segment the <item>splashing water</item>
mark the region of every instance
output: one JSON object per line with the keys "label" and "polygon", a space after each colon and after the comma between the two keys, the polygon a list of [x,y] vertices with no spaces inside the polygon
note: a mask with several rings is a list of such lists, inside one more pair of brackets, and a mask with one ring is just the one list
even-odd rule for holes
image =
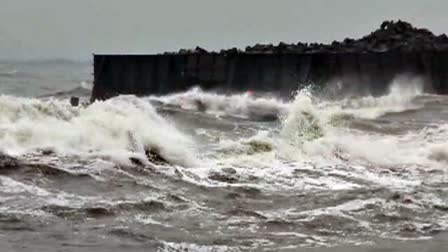
{"label": "splashing water", "polygon": [[282,136],[290,141],[291,144],[297,148],[301,148],[304,142],[308,142],[324,136],[324,118],[319,114],[317,109],[313,103],[313,98],[308,89],[303,89],[298,92],[289,108],[289,112],[287,117],[283,121]]}
{"label": "splashing water", "polygon": [[0,143],[4,152],[18,155],[38,149],[51,149],[61,154],[74,154],[84,156],[105,155],[112,156],[117,155],[126,156],[136,151],[142,153],[143,148],[156,149],[166,158],[176,164],[190,165],[194,163],[194,154],[191,140],[177,130],[174,126],[158,115],[151,105],[134,97],[119,97],[103,102],[97,102],[87,107],[71,107],[65,102],[54,100],[45,101],[4,96],[0,96]]}
{"label": "splashing water", "polygon": [[421,80],[417,78],[408,78],[402,77],[394,80],[391,84],[387,94],[379,97],[367,96],[359,98],[343,99],[341,101],[331,102],[323,102],[322,106],[325,106],[334,110],[334,114],[338,109],[342,113],[352,114],[358,117],[370,119],[374,119],[389,113],[394,113],[417,109],[422,105],[415,102],[415,98],[423,94],[423,85]]}
{"label": "splashing water", "polygon": [[226,95],[222,95],[214,93],[208,93],[203,91],[199,88],[194,88],[184,93],[177,94],[160,97],[150,97],[150,101],[157,101],[167,105],[173,106],[188,110],[197,110],[221,116],[223,115],[234,116],[244,118],[277,118],[278,115],[284,113],[287,105],[286,103],[273,97],[255,97],[250,91],[243,94]]}

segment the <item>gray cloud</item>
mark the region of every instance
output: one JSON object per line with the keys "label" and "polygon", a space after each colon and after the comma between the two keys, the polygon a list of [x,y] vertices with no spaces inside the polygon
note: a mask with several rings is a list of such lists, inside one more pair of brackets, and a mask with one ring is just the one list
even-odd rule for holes
{"label": "gray cloud", "polygon": [[61,58],[88,59],[91,53],[152,53],[200,45],[211,50],[236,46],[241,47],[259,42],[277,43],[281,41],[295,42],[300,41],[309,41],[327,42],[348,37],[360,37],[378,27],[384,19],[403,19],[422,27],[426,27],[437,33],[446,32],[448,1],[394,0],[345,0],[341,1],[321,0],[284,0],[280,1],[264,0],[192,0],[188,1],[158,0],[75,0],[41,0],[37,1],[21,0],[0,0],[0,58],[34,58],[39,57],[50,58],[57,57]]}

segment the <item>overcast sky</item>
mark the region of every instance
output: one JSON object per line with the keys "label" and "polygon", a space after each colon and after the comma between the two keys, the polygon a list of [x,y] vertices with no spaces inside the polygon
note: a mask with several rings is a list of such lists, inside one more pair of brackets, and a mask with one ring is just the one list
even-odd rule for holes
{"label": "overcast sky", "polygon": [[436,33],[448,33],[448,0],[442,0],[262,0],[95,0],[0,0],[0,58],[24,59],[29,58],[52,58],[89,59],[92,53],[151,53],[189,48],[199,45],[208,49],[228,48],[235,46],[243,48],[247,45],[263,42],[269,43],[305,41],[328,42],[334,40],[341,40],[346,37],[360,37],[377,28],[383,20],[400,18],[421,27],[426,27]]}

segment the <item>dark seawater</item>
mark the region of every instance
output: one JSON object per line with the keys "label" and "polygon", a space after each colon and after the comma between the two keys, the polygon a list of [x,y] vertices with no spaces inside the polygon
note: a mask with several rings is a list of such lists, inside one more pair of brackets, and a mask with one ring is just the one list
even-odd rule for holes
{"label": "dark seawater", "polygon": [[266,95],[240,94],[225,96],[194,89],[184,93],[160,97],[144,97],[122,96],[87,106],[70,107],[68,98],[74,94],[87,101],[91,80],[91,64],[63,61],[21,63],[3,62],[0,66],[0,131],[0,251],[317,251],[445,251],[448,247],[448,97],[424,94],[417,78],[398,79],[390,85],[390,93],[381,97],[362,97],[328,100],[306,88],[297,92],[294,100],[286,101]]}

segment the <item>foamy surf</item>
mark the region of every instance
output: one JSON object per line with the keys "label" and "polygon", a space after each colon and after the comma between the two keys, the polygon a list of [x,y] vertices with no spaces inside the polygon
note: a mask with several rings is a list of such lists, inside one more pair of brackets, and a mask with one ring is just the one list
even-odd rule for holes
{"label": "foamy surf", "polygon": [[119,97],[103,102],[97,102],[86,107],[71,107],[66,100],[42,100],[0,96],[0,144],[4,152],[16,155],[21,155],[41,149],[49,149],[62,155],[101,156],[109,156],[113,159],[138,154],[144,154],[144,149],[154,149],[174,164],[189,165],[194,163],[194,152],[191,139],[180,132],[171,124],[160,116],[150,104],[134,97]]}

